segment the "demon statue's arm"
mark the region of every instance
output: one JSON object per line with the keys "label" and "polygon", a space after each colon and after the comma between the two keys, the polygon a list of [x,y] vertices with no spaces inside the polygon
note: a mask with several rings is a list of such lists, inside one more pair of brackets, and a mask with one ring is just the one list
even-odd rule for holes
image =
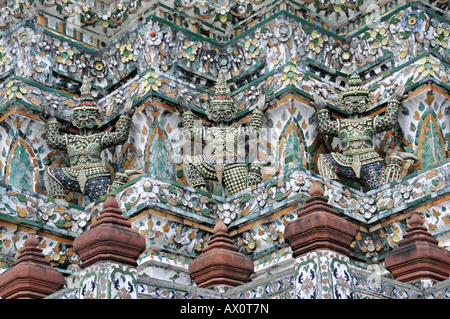
{"label": "demon statue's arm", "polygon": [[400,86],[396,91],[388,102],[387,108],[386,112],[382,115],[376,115],[374,118],[373,127],[375,133],[383,132],[392,129],[396,126],[398,118],[401,101],[405,98],[405,86]]}
{"label": "demon statue's arm", "polygon": [[108,132],[103,134],[101,141],[101,147],[106,148],[114,146],[123,144],[127,141],[130,130],[131,122],[131,118],[134,112],[133,104],[131,99],[127,101],[122,114],[119,118],[116,130],[113,132]]}
{"label": "demon statue's arm", "polygon": [[178,100],[179,104],[175,106],[177,110],[182,116],[182,123],[184,134],[186,138],[201,141],[203,140],[204,129],[203,126],[200,128],[194,126],[194,115],[185,99],[180,96]]}
{"label": "demon statue's arm", "polygon": [[314,102],[311,103],[316,110],[316,114],[318,123],[318,129],[319,133],[326,135],[338,136],[339,132],[339,121],[331,119],[330,112],[325,106],[325,101],[317,94],[315,93],[313,94]]}
{"label": "demon statue's arm", "polygon": [[67,134],[60,134],[59,128],[59,124],[53,114],[52,115],[48,106],[44,106],[42,116],[41,114],[41,119],[43,119],[46,124],[46,133],[45,138],[47,145],[51,148],[61,150],[65,150],[67,145]]}
{"label": "demon statue's arm", "polygon": [[254,133],[258,134],[263,124],[265,113],[269,105],[267,104],[265,99],[265,95],[263,95],[259,100],[256,105],[253,111],[252,112],[252,118],[248,126],[249,127],[253,130],[254,130]]}

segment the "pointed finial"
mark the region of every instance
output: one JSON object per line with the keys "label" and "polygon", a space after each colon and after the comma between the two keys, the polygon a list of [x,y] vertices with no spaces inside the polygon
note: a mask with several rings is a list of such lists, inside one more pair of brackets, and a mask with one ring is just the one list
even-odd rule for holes
{"label": "pointed finial", "polygon": [[420,216],[418,212],[416,211],[414,211],[411,216],[409,220],[409,223],[411,227],[423,226],[423,221]]}
{"label": "pointed finial", "polygon": [[227,233],[228,231],[228,229],[223,220],[224,219],[217,219],[216,222],[216,224],[213,231],[214,233],[223,232]]}
{"label": "pointed finial", "polygon": [[83,81],[80,90],[80,101],[81,101],[80,105],[74,108],[75,111],[85,111],[86,109],[90,109],[100,111],[96,105],[97,103],[93,96],[91,92],[92,85],[90,80],[87,76],[83,76]]}
{"label": "pointed finial", "polygon": [[348,96],[356,96],[360,95],[367,96],[369,95],[369,91],[364,88],[362,84],[362,80],[358,72],[358,70],[357,66],[355,62],[353,62],[352,69],[345,91],[341,94],[341,98],[344,98]]}
{"label": "pointed finial", "polygon": [[82,85],[80,89],[81,94],[80,95],[80,99],[83,101],[85,101],[90,100],[88,101],[94,100],[94,99],[91,92],[92,86],[92,85],[88,77],[87,76],[83,76],[83,78]]}
{"label": "pointed finial", "polygon": [[28,248],[33,247],[31,248],[37,247],[39,242],[38,241],[34,233],[30,233],[28,236],[27,240],[25,242],[25,247]]}
{"label": "pointed finial", "polygon": [[230,90],[227,84],[226,83],[225,76],[225,72],[224,70],[220,70],[218,76],[218,78],[215,85],[215,95],[228,95],[230,92]]}
{"label": "pointed finial", "polygon": [[230,90],[226,82],[224,74],[225,74],[224,70],[220,70],[218,76],[215,86],[215,91],[214,96],[208,105],[208,112],[210,112],[212,108],[216,106],[223,107],[228,107],[233,108],[236,112],[236,107],[234,104],[234,102],[230,96]]}
{"label": "pointed finial", "polygon": [[108,196],[103,205],[103,209],[110,208],[118,209],[119,205],[116,199],[114,194],[108,194]]}
{"label": "pointed finial", "polygon": [[317,180],[313,180],[312,182],[312,186],[309,193],[311,197],[312,196],[322,196],[324,195],[324,191],[321,186],[321,182]]}

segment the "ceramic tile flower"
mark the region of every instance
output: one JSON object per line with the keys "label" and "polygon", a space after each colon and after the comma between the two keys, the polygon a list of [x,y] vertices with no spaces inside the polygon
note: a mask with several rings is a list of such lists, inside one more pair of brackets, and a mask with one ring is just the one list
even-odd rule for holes
{"label": "ceramic tile flower", "polygon": [[278,38],[281,42],[285,42],[291,37],[292,33],[292,29],[289,23],[289,22],[282,20],[281,21],[277,21],[275,27],[273,31],[276,38]]}
{"label": "ceramic tile flower", "polygon": [[202,47],[202,43],[199,41],[194,40],[190,41],[187,38],[184,42],[183,49],[181,55],[181,56],[189,61],[193,62],[196,58],[196,56],[198,49]]}
{"label": "ceramic tile flower", "polygon": [[60,43],[59,41],[55,41],[54,44],[57,49],[56,61],[63,66],[68,68],[72,73],[76,71],[74,57],[77,52],[73,49],[69,47],[68,47],[66,43]]}
{"label": "ceramic tile flower", "polygon": [[153,46],[157,46],[161,44],[162,42],[163,37],[163,33],[159,24],[155,23],[151,23],[148,28],[147,39],[147,41],[148,45]]}
{"label": "ceramic tile flower", "polygon": [[232,59],[230,55],[221,53],[217,55],[214,60],[215,60],[215,65],[217,70],[226,69],[226,70],[230,70],[231,69],[231,65]]}
{"label": "ceramic tile flower", "polygon": [[234,203],[233,203],[226,202],[222,204],[220,202],[217,206],[218,212],[218,217],[224,220],[224,223],[227,224],[231,223],[236,217],[237,216],[237,212],[239,212],[239,206],[238,206]]}
{"label": "ceramic tile flower", "polygon": [[271,31],[271,28],[266,27],[268,26],[263,26],[255,31],[254,36],[258,41],[258,45],[260,49],[260,50],[264,50],[264,49],[267,45],[269,40],[272,38],[273,34]]}
{"label": "ceramic tile flower", "polygon": [[31,35],[26,32],[21,32],[19,35],[19,39],[22,44],[29,44],[31,41]]}
{"label": "ceramic tile flower", "polygon": [[284,70],[283,71],[284,73],[281,79],[283,80],[284,85],[297,85],[298,75],[295,65],[290,64],[290,65],[285,66]]}
{"label": "ceramic tile flower", "polygon": [[50,206],[46,208],[40,208],[42,209],[37,211],[40,213],[42,220],[47,221],[50,219],[51,219],[52,215],[54,214],[52,208],[54,208],[55,207]]}
{"label": "ceramic tile flower", "polygon": [[4,64],[9,64],[11,61],[9,57],[7,55],[5,51],[5,49],[3,45],[0,45],[0,66],[2,66]]}
{"label": "ceramic tile flower", "polygon": [[287,189],[292,188],[293,191],[296,192],[310,188],[311,182],[300,172],[295,172],[291,177],[291,178],[288,185],[287,183]]}
{"label": "ceramic tile flower", "polygon": [[157,91],[161,85],[161,81],[158,78],[157,72],[153,71],[145,73],[147,74],[144,77],[144,84],[145,92],[149,92],[150,90]]}
{"label": "ceramic tile flower", "polygon": [[90,6],[86,5],[82,5],[80,14],[81,22],[88,24],[92,24],[95,23],[98,19],[98,17],[95,11]]}
{"label": "ceramic tile flower", "polygon": [[47,94],[48,93],[44,94],[45,98],[45,102],[44,103],[54,109],[57,109],[59,105],[60,102],[59,101],[58,96],[55,95],[51,93]]}
{"label": "ceramic tile flower", "polygon": [[421,25],[423,20],[420,16],[424,17],[417,11],[407,11],[404,16],[405,17],[401,20],[401,24],[403,27],[408,29],[415,33],[415,32],[419,31],[419,29]]}
{"label": "ceramic tile flower", "polygon": [[260,50],[258,46],[258,40],[256,37],[251,39],[247,39],[244,43],[244,48],[245,52],[244,52],[246,64],[251,65],[254,61],[254,59],[257,59],[260,53]]}
{"label": "ceramic tile flower", "polygon": [[152,191],[153,187],[153,185],[151,181],[147,180],[146,180],[143,185],[143,188],[145,192],[149,192]]}
{"label": "ceramic tile flower", "polygon": [[100,79],[105,77],[107,73],[107,70],[105,62],[99,57],[93,57],[90,61],[90,70],[92,75]]}
{"label": "ceramic tile flower", "polygon": [[306,181],[304,176],[301,174],[297,174],[297,175],[294,179],[295,185],[300,186],[300,187],[305,185]]}
{"label": "ceramic tile flower", "polygon": [[[113,12],[111,12],[109,19],[116,24],[118,24],[124,21],[128,16],[127,11],[127,7],[125,6],[121,3],[119,3]],[[106,25],[107,28],[109,25],[109,23],[107,20],[108,25]]]}
{"label": "ceramic tile flower", "polygon": [[193,96],[191,95],[192,91],[187,88],[183,88],[180,92],[182,96],[183,96],[186,100],[189,104],[193,99]]}
{"label": "ceramic tile flower", "polygon": [[428,56],[421,58],[421,60],[419,62],[419,66],[417,70],[420,74],[421,72],[422,77],[425,77],[429,75],[434,76],[435,76],[438,69],[438,67],[433,63],[433,59],[429,56]]}
{"label": "ceramic tile flower", "polygon": [[68,0],[57,0],[56,2],[58,10],[63,16],[69,16],[74,12],[75,8],[72,2]]}
{"label": "ceramic tile flower", "polygon": [[260,188],[258,196],[256,198],[259,203],[260,206],[263,207],[266,205],[269,195],[268,191],[264,191],[261,189]]}
{"label": "ceramic tile flower", "polygon": [[438,27],[434,29],[434,33],[433,35],[434,39],[431,42],[431,46],[434,47],[441,47],[445,49],[449,48],[449,44],[450,28],[447,26],[446,28],[441,26],[438,26]]}
{"label": "ceramic tile flower", "polygon": [[143,188],[144,192],[141,194],[141,198],[145,199],[147,198],[152,199],[157,197],[157,195],[155,195],[159,192],[159,188],[157,184],[153,184],[150,180],[145,180],[143,184]]}
{"label": "ceramic tile flower", "polygon": [[373,48],[377,49],[380,47],[386,46],[388,45],[387,30],[385,27],[379,27],[381,28],[373,29],[369,32],[369,31],[364,34],[363,39],[369,40],[370,41]]}
{"label": "ceramic tile flower", "polygon": [[216,14],[220,17],[218,19],[223,23],[227,21],[228,19],[229,12],[230,10],[230,6],[224,5],[215,8]]}
{"label": "ceramic tile flower", "polygon": [[89,221],[91,216],[85,212],[81,212],[73,210],[70,214],[71,214],[72,218],[75,222],[75,223],[79,228],[83,228],[87,225]]}
{"label": "ceramic tile flower", "polygon": [[255,103],[259,99],[261,94],[259,90],[253,84],[249,89],[247,93],[247,99],[249,103]]}
{"label": "ceramic tile flower", "polygon": [[348,44],[344,44],[341,49],[340,52],[337,52],[339,61],[342,65],[349,66],[352,64],[353,55],[353,51],[354,51]]}

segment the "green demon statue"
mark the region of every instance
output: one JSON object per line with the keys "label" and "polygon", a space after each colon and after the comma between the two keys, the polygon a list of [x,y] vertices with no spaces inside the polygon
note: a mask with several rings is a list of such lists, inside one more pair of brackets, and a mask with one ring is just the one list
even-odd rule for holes
{"label": "green demon statue", "polygon": [[[46,141],[50,148],[66,151],[70,162],[70,167],[59,168],[55,167],[48,167],[44,176],[44,184],[50,197],[65,199],[65,189],[80,192],[86,195],[93,201],[110,191],[111,183],[111,173],[102,165],[100,154],[104,149],[125,143],[127,141],[130,129],[131,117],[134,112],[131,100],[127,102],[119,119],[117,127],[114,132],[95,132],[102,118],[102,114],[91,93],[91,85],[87,77],[84,77],[81,88],[80,105],[75,107],[71,119],[73,125],[79,130],[79,134],[60,134],[59,125],[54,116],[50,115],[48,110],[44,111],[43,117],[46,122]],[[116,176],[116,183],[111,187],[115,187],[127,180],[127,174],[118,172]]]}
{"label": "green demon statue", "polygon": [[[237,108],[229,95],[230,91],[225,81],[223,71],[220,71],[215,88],[215,95],[207,106],[207,117],[216,125],[212,127],[194,127],[194,117],[187,103],[183,98],[179,99],[178,111],[182,114],[182,124],[187,137],[196,141],[200,141],[204,146],[202,155],[186,155],[183,162],[183,170],[189,185],[197,189],[206,190],[206,180],[215,180],[222,183],[229,194],[235,194],[262,181],[261,165],[256,159],[248,165],[246,161],[246,155],[241,152],[246,141],[257,137],[262,126],[265,112],[267,106],[264,98],[260,99],[253,111],[249,125],[236,127],[230,126],[237,112]],[[256,154],[248,154],[251,156]]]}
{"label": "green demon statue", "polygon": [[362,115],[367,109],[369,101],[369,92],[363,88],[361,78],[354,68],[346,89],[342,94],[339,101],[340,105],[348,114],[350,118],[333,120],[325,106],[323,99],[316,94],[313,95],[314,101],[313,105],[317,111],[318,129],[320,133],[339,137],[342,145],[342,153],[321,154],[318,159],[318,168],[320,175],[338,181],[340,176],[358,181],[370,189],[376,188],[382,185],[399,179],[403,164],[406,159],[418,160],[413,154],[401,152],[392,152],[387,166],[372,145],[374,135],[394,128],[397,122],[400,103],[404,98],[405,86],[400,86],[388,102],[387,109],[384,114],[371,117]]}

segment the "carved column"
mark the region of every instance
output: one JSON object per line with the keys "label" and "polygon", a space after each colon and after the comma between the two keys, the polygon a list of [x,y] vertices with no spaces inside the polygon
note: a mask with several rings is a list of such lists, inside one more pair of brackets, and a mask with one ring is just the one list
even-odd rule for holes
{"label": "carved column", "polygon": [[338,216],[338,212],[331,207],[324,196],[324,192],[318,181],[313,181],[313,185],[310,191],[310,197],[298,213],[298,218],[285,227],[285,240],[291,248],[295,259],[295,298],[304,299],[351,299],[355,297],[348,254],[350,245],[356,234],[356,230],[353,224]]}
{"label": "carved column", "polygon": [[17,261],[12,264],[12,267],[0,275],[0,296],[4,299],[39,299],[44,298],[64,287],[64,279],[63,275],[50,265],[49,262],[42,253],[42,251],[38,246],[38,242],[34,233],[30,233],[25,243],[25,247],[18,257]]}
{"label": "carved column", "polygon": [[74,250],[80,256],[82,271],[80,275],[80,289],[79,298],[84,299],[137,299],[137,289],[136,291],[138,273],[136,268],[139,255],[144,251],[146,246],[144,237],[136,231],[131,228],[131,224],[124,218],[117,202],[113,194],[109,194],[108,199],[103,203],[103,208],[97,221],[91,225],[90,229],[75,239],[74,244]]}
{"label": "carved column", "polygon": [[413,212],[409,221],[410,227],[407,229],[403,239],[399,243],[399,247],[390,252],[385,258],[386,269],[390,271],[396,280],[404,282],[411,283],[423,280],[430,280],[437,282],[449,279],[450,273],[450,252],[444,248],[438,246],[438,241],[432,237],[425,226],[423,226],[423,222],[418,212]]}

